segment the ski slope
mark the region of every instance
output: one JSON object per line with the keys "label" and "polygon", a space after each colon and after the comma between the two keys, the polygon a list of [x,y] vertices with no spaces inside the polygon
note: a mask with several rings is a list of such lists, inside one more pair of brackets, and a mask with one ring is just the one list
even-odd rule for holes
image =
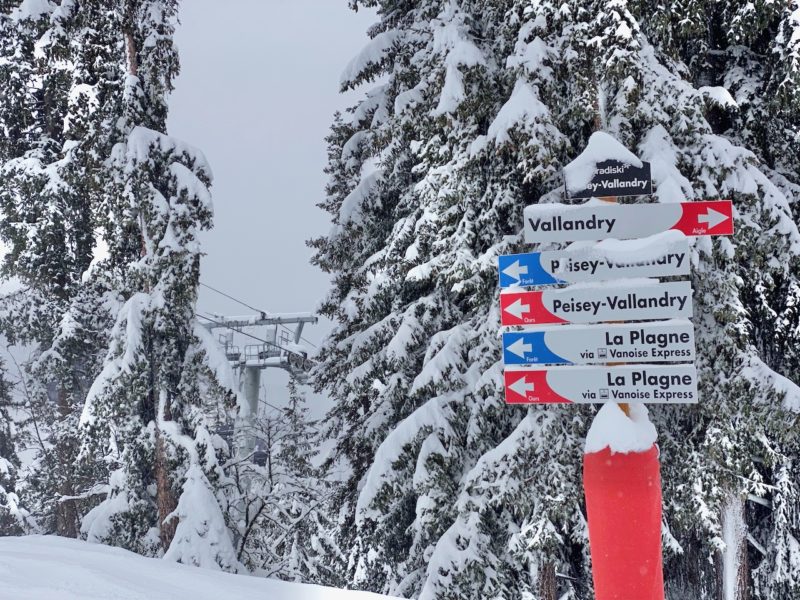
{"label": "ski slope", "polygon": [[71,539],[50,536],[0,537],[0,600],[307,600],[386,600],[385,596],[292,583],[202,569],[140,556],[124,550]]}

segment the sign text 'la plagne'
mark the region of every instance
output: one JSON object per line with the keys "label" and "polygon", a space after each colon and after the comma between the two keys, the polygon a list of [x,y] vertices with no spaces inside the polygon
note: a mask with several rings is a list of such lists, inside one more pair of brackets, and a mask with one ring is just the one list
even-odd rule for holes
{"label": "sign text 'la plagne'", "polygon": [[607,248],[601,245],[577,250],[550,251],[499,256],[498,261],[501,288],[516,286],[539,286],[607,280],[617,278],[656,277],[686,275],[691,271],[688,239],[680,232],[668,232],[678,234],[661,244],[655,244],[655,251],[644,245],[633,245],[630,241],[622,242],[611,240],[602,243],[616,242],[617,247],[631,246],[632,250],[624,252]]}
{"label": "sign text 'la plagne'", "polygon": [[617,324],[554,326],[532,330],[508,332],[503,333],[504,363],[511,365],[554,364],[600,364],[610,362],[644,363],[651,362],[684,362],[693,361],[695,357],[695,343],[693,326],[689,320],[675,320],[633,324]]}
{"label": "sign text 'la plagne'", "polygon": [[527,206],[524,211],[524,225],[525,241],[531,243],[611,239],[626,239],[646,237],[669,230],[678,230],[689,236],[712,235],[731,235],[733,231],[733,220],[732,205],[730,201],[697,201],[699,202],[633,204],[590,203],[581,205],[545,204]]}
{"label": "sign text 'la plagne'", "polygon": [[581,403],[598,403],[611,402],[677,404],[689,404],[698,402],[696,366],[689,364],[661,365],[646,365],[619,366],[511,368],[505,370],[504,377],[507,404]]}
{"label": "sign text 'la plagne'", "polygon": [[691,318],[693,310],[691,286],[689,282],[650,283],[645,281],[634,285],[625,282],[596,286],[576,287],[539,291],[505,292],[500,294],[501,310],[501,324],[505,326],[565,323],[594,323],[616,320],[639,320],[681,318]]}

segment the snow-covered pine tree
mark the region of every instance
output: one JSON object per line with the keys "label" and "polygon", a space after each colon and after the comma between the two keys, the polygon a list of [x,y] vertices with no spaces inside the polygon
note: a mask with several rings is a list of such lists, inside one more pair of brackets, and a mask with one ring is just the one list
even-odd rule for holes
{"label": "snow-covered pine tree", "polygon": [[[664,4],[619,0],[377,1],[352,1],[351,6],[377,6],[381,20],[370,30],[371,42],[344,70],[344,89],[381,79],[354,108],[336,118],[329,140],[329,195],[321,205],[335,222],[329,235],[313,241],[316,264],[333,275],[333,287],[321,310],[339,323],[323,347],[315,381],[336,402],[324,426],[337,445],[327,467],[346,474],[336,487],[330,513],[338,520],[338,544],[352,549],[346,565],[350,585],[420,598],[589,598],[591,586],[580,477],[583,438],[593,410],[574,407],[537,407],[527,410],[504,406],[498,336],[496,256],[525,248],[519,235],[524,205],[562,200],[560,169],[584,148],[592,131],[605,130],[653,166],[656,202],[732,197],[737,211],[735,238],[694,241],[694,282],[702,401],[697,407],[654,407],[650,413],[660,433],[665,494],[667,585],[672,598],[714,598],[723,593],[722,573],[734,572],[756,598],[794,597],[800,584],[791,549],[798,547],[797,434],[793,427],[800,397],[796,385],[798,234],[791,210],[798,196],[797,121],[790,85],[796,75],[796,5],[697,2]],[[743,497],[747,534],[727,538],[724,524]],[[780,122],[772,129],[768,120],[778,108]]]}
{"label": "snow-covered pine tree", "polygon": [[37,432],[37,453],[23,478],[29,505],[44,531],[75,537],[78,533],[81,512],[86,510],[85,491],[90,488],[92,465],[79,465],[76,461],[79,445],[77,422],[89,384],[99,370],[98,348],[106,344],[103,336],[109,319],[100,301],[101,287],[83,285],[83,277],[92,260],[95,243],[91,202],[94,179],[87,137],[94,102],[85,93],[85,74],[64,58],[68,50],[54,42],[49,18],[56,8],[52,3],[8,2],[0,19],[2,33],[0,71],[4,92],[0,107],[0,234],[9,248],[3,263],[3,278],[14,278],[22,288],[4,298],[1,325],[8,342],[32,346],[32,358],[25,365],[27,411]]}
{"label": "snow-covered pine tree", "polygon": [[[195,322],[194,314],[199,276],[199,230],[211,227],[212,209],[208,188],[212,173],[201,152],[166,134],[167,98],[178,70],[178,57],[173,41],[177,7],[176,0],[124,0],[109,6],[69,4],[57,26],[91,35],[100,30],[111,62],[103,66],[103,100],[97,112],[102,116],[97,146],[106,150],[100,176],[98,218],[109,253],[99,267],[122,302],[103,369],[89,391],[81,419],[85,439],[83,457],[105,460],[109,470],[107,498],[83,519],[82,532],[91,540],[118,545],[140,552],[237,570],[240,565],[232,558],[230,533],[218,507],[208,506],[203,516],[190,515],[187,507],[217,499],[223,474],[217,460],[221,444],[208,430],[203,407],[225,397],[231,384],[226,361],[218,359],[210,335]],[[193,516],[205,521],[206,530],[187,535]],[[186,547],[206,544],[205,550]],[[181,519],[191,519],[185,528]]]}
{"label": "snow-covered pine tree", "polygon": [[[46,436],[26,482],[46,530],[74,536],[97,491],[109,490],[107,499],[83,521],[86,536],[159,555],[168,548],[181,514],[178,501],[181,491],[195,499],[201,483],[217,491],[222,474],[216,460],[217,443],[205,426],[202,405],[222,397],[225,360],[210,360],[214,349],[207,332],[197,328],[193,316],[199,266],[198,229],[211,226],[210,171],[201,153],[165,135],[166,99],[179,65],[173,43],[176,2],[121,1],[112,3],[3,3],[1,76],[9,91],[0,102],[3,236],[11,248],[4,266],[4,276],[19,279],[24,292],[7,297],[3,330],[12,342],[35,344],[35,359],[27,366],[33,402]],[[225,539],[208,539],[209,553],[225,569],[239,568],[224,552]],[[122,358],[139,367],[138,372],[118,372],[120,347],[128,351]],[[101,371],[112,323],[118,314],[104,371],[89,393],[89,385]],[[182,485],[190,465],[201,465],[205,482],[196,476]],[[225,523],[213,523],[208,535],[228,534]],[[188,557],[177,540],[172,556]],[[82,431],[77,422],[82,408],[86,419]],[[142,387],[124,387],[128,376]],[[99,413],[106,421],[91,421]]]}
{"label": "snow-covered pine tree", "polygon": [[[739,209],[754,227],[742,227],[734,240],[739,266],[735,269],[742,282],[736,290],[748,321],[735,327],[750,334],[746,340],[739,339],[739,347],[745,346],[748,355],[735,357],[732,365],[744,366],[742,379],[760,382],[767,390],[751,390],[740,395],[744,407],[729,404],[698,426],[707,430],[703,453],[715,455],[711,465],[695,465],[695,474],[711,467],[713,483],[700,476],[693,486],[713,496],[713,518],[705,521],[704,537],[710,531],[719,532],[725,545],[720,557],[724,564],[731,552],[739,554],[740,578],[733,588],[728,574],[724,598],[745,597],[742,590],[752,585],[758,597],[792,597],[798,593],[798,569],[789,552],[798,536],[796,489],[786,479],[788,472],[796,468],[797,438],[786,424],[796,419],[784,410],[766,410],[758,404],[754,411],[745,399],[785,395],[783,407],[797,411],[796,387],[768,369],[787,376],[791,382],[800,381],[796,351],[798,326],[798,265],[795,227],[785,218],[793,210],[796,218],[800,166],[797,133],[800,121],[796,93],[797,73],[796,52],[800,23],[797,3],[716,6],[712,3],[694,3],[698,23],[709,23],[708,30],[699,34],[687,31],[689,8],[675,6],[659,19],[641,20],[643,29],[684,66],[688,77],[705,98],[706,117],[711,130],[756,155],[758,169],[732,169],[728,158],[722,165],[717,157],[732,156],[719,150],[703,156],[729,177],[742,178],[737,185],[727,185],[744,192]],[[735,514],[743,496],[749,497],[741,510],[751,542],[740,541],[740,548],[730,548],[726,519],[716,523],[720,503],[723,516]],[[730,404],[737,394],[736,385],[724,391]],[[695,509],[702,513],[709,508],[695,500]],[[719,427],[730,413],[731,428]],[[720,346],[719,338],[711,345],[715,352]],[[735,490],[726,499],[724,489]],[[754,158],[742,153],[745,163]],[[748,564],[754,567],[751,583]],[[696,421],[684,425],[698,429]],[[721,463],[723,472],[712,469]],[[676,482],[685,474],[675,473]],[[661,11],[652,4],[648,10]]]}
{"label": "snow-covered pine tree", "polygon": [[[0,122],[0,166],[10,157],[18,154],[18,144],[24,140],[21,131],[23,127],[22,112],[14,109],[22,105],[26,94],[20,78],[10,59],[15,53],[20,38],[16,35],[17,21],[12,14],[16,4],[8,0],[3,0],[0,4],[0,86],[5,91],[0,98],[0,114],[5,115],[15,114],[14,123],[4,120]],[[11,400],[3,369],[0,373],[0,439],[0,519],[0,536],[19,534],[19,523],[12,510],[12,503],[16,498],[17,472],[19,466],[11,416],[8,410]]]}
{"label": "snow-covered pine tree", "polygon": [[30,81],[30,72],[33,68],[31,56],[26,52],[25,41],[33,42],[33,35],[25,35],[25,29],[30,28],[32,24],[30,19],[21,19],[17,9],[19,3],[15,0],[1,0],[0,5],[0,54],[4,59],[0,62],[0,81],[3,85],[4,94],[0,98],[0,110],[4,116],[0,139],[0,156],[4,162],[9,157],[22,155],[31,138],[26,135],[31,111],[26,112],[23,108],[33,106],[30,91],[25,84]]}
{"label": "snow-covered pine tree", "polygon": [[330,488],[320,469],[313,464],[318,452],[313,443],[318,436],[318,422],[310,419],[307,403],[308,386],[292,378],[289,383],[289,401],[282,411],[282,419],[285,425],[285,434],[277,448],[276,461],[284,469],[282,485],[276,487],[280,501],[279,515],[284,523],[284,529],[271,537],[276,559],[270,567],[275,576],[292,581],[315,581],[340,578],[341,572],[330,572],[323,558],[334,555],[342,556],[342,551],[332,542],[331,537],[334,527],[324,509]]}
{"label": "snow-covered pine tree", "polygon": [[232,537],[214,491],[200,465],[195,462],[188,469],[176,510],[166,517],[166,521],[175,520],[177,524],[173,540],[164,556],[164,559],[205,568],[237,570],[239,565],[233,543]]}
{"label": "snow-covered pine tree", "polygon": [[12,396],[10,386],[6,377],[5,366],[0,360],[0,536],[15,535],[21,534],[26,520],[26,512],[20,504],[20,499],[17,493],[17,480],[20,463],[17,453],[18,442],[17,431],[9,410],[12,405]]}

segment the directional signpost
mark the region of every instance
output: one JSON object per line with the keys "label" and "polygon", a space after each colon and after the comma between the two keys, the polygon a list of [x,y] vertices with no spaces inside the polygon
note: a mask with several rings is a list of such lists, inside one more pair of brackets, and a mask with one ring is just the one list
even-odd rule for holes
{"label": "directional signpost", "polygon": [[503,292],[500,297],[501,309],[501,322],[503,326],[565,323],[595,323],[617,319],[634,320],[661,319],[692,316],[692,290],[689,282],[650,283],[645,280],[635,285],[615,282],[602,286],[571,287],[541,291]]}
{"label": "directional signpost", "polygon": [[678,230],[688,236],[711,235],[733,235],[732,203],[728,200],[675,203],[623,204],[606,203],[577,205],[549,204],[527,206],[524,211],[524,232],[526,242],[532,243],[588,240],[641,238],[670,230]]}
{"label": "directional signpost", "polygon": [[504,374],[507,393],[506,402],[512,404],[627,402],[665,403],[697,403],[697,377],[694,365],[678,364],[674,365],[652,365],[589,367],[550,367],[507,369]]}
{"label": "directional signpost", "polygon": [[[629,403],[688,404],[699,402],[694,344],[692,290],[689,281],[662,281],[647,278],[687,276],[690,272],[689,236],[733,235],[733,206],[725,200],[672,203],[615,204],[616,197],[652,194],[650,165],[632,154],[608,133],[595,132],[585,151],[564,169],[566,198],[591,200],[581,205],[550,204],[527,206],[524,211],[524,236],[527,243],[598,242],[590,247],[525,253],[498,257],[501,325],[514,328],[503,332],[504,382],[508,404],[618,403],[620,408],[604,407],[596,430],[615,438],[615,428],[606,420],[621,415],[620,428],[636,427],[647,415]],[[646,435],[642,448],[616,450],[610,445],[585,450],[584,483],[596,600],[664,600],[661,548],[662,502],[657,448]]]}
{"label": "directional signpost", "polygon": [[648,254],[616,252],[597,247],[568,251],[553,251],[499,256],[500,288],[517,286],[540,286],[606,280],[617,278],[653,277],[686,275],[690,273],[689,245],[686,237],[678,232],[678,237],[673,237],[656,252]]}
{"label": "directional signpost", "polygon": [[565,327],[560,326],[517,332],[504,332],[503,337],[504,363],[508,365],[565,364],[601,364],[611,362],[644,363],[651,362],[692,362],[695,357],[694,328],[689,320],[677,320],[629,324],[607,324]]}

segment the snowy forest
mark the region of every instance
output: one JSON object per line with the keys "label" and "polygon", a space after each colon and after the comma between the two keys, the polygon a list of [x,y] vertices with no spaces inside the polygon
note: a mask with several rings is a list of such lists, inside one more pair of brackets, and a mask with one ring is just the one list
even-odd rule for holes
{"label": "snowy forest", "polygon": [[[329,277],[329,291],[306,307],[333,324],[316,349],[299,339],[267,342],[291,363],[285,403],[261,411],[247,404],[247,379],[218,337],[216,318],[197,314],[205,253],[201,238],[227,206],[215,201],[212,168],[201,149],[170,134],[166,123],[181,64],[175,37],[182,3],[177,0],[0,0],[0,537],[60,536],[123,549],[149,558],[238,574],[423,600],[593,600],[592,566],[581,469],[587,432],[600,405],[511,406],[505,403],[497,257],[535,250],[522,236],[525,206],[565,202],[562,169],[582,152],[595,132],[605,132],[652,168],[653,195],[627,201],[669,203],[724,199],[733,201],[735,236],[690,238],[699,403],[647,406],[658,436],[663,492],[662,545],[666,599],[673,600],[800,600],[800,309],[800,0],[334,0],[376,16],[351,60],[341,65],[340,91],[357,100],[329,117],[325,187],[313,201],[328,221],[327,234],[304,236],[313,268]],[[263,69],[287,57],[263,56]]]}

